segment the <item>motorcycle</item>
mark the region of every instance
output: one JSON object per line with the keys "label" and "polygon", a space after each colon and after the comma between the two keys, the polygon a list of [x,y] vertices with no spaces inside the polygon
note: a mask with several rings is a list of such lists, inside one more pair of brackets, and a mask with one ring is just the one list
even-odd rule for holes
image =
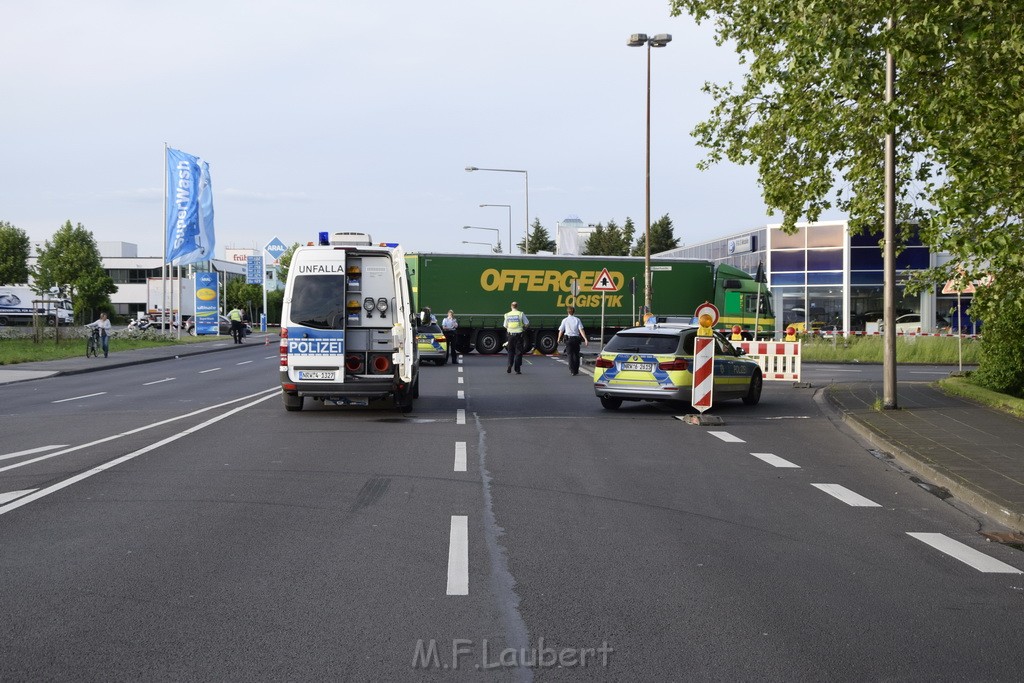
{"label": "motorcycle", "polygon": [[133,330],[144,331],[148,329],[152,326],[152,321],[147,318],[140,318],[137,320],[133,317],[127,326],[127,330]]}

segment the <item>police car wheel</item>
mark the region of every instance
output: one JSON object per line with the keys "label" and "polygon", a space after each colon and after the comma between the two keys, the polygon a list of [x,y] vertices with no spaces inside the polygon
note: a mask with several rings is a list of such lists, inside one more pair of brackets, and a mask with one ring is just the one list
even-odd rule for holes
{"label": "police car wheel", "polygon": [[747,405],[756,405],[759,401],[762,392],[763,384],[763,380],[761,372],[758,369],[752,376],[748,392],[742,399],[743,403]]}
{"label": "police car wheel", "polygon": [[602,406],[606,409],[612,410],[616,410],[620,407],[622,403],[622,399],[614,397],[601,397],[600,399]]}

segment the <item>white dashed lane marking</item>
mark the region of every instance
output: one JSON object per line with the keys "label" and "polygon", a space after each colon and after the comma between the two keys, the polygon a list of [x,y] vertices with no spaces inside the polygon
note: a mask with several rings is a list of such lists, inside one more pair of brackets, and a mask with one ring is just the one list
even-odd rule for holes
{"label": "white dashed lane marking", "polygon": [[858,507],[881,507],[880,505],[838,484],[812,483],[812,486],[819,489],[845,503],[851,506]]}
{"label": "white dashed lane marking", "polygon": [[467,468],[467,457],[466,442],[455,442],[455,452],[454,471],[461,472],[465,472]]}
{"label": "white dashed lane marking", "polygon": [[777,468],[800,468],[800,466],[773,454],[769,453],[751,453],[751,455]]}
{"label": "white dashed lane marking", "polygon": [[732,443],[745,443],[745,441],[727,432],[719,431],[709,431],[708,433],[716,437],[725,442]]}
{"label": "white dashed lane marking", "polygon": [[468,595],[468,516],[451,516],[447,595]]}
{"label": "white dashed lane marking", "polygon": [[938,533],[920,533],[908,532],[909,535],[958,560],[981,572],[988,573],[1005,573],[1020,574],[1024,572],[975,550],[964,544]]}
{"label": "white dashed lane marking", "polygon": [[456,424],[461,425],[466,424],[466,413],[465,409],[457,409]]}

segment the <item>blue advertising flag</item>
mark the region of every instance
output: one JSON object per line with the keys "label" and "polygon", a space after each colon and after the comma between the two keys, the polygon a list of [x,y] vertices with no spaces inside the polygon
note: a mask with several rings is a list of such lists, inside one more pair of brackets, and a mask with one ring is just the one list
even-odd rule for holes
{"label": "blue advertising flag", "polygon": [[215,247],[212,190],[208,164],[195,156],[167,147],[168,185],[166,189],[167,206],[166,227],[166,260],[173,265],[186,265],[212,259]]}

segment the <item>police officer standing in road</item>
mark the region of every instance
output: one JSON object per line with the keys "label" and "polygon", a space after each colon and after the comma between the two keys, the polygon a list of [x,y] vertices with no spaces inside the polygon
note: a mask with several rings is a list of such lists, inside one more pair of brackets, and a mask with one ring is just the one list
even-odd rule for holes
{"label": "police officer standing in road", "polygon": [[567,309],[567,315],[559,324],[557,341],[560,343],[564,337],[566,344],[566,351],[568,355],[570,374],[574,376],[578,374],[580,365],[580,348],[581,342],[585,345],[589,345],[581,320],[574,315],[575,309],[570,305]]}
{"label": "police officer standing in road", "polygon": [[243,332],[242,324],[243,316],[242,311],[236,306],[227,315],[231,325],[231,334],[235,344],[242,344]]}
{"label": "police officer standing in road", "polygon": [[458,327],[458,322],[454,314],[453,310],[448,310],[447,315],[442,321],[441,325],[446,341],[447,348],[446,351],[446,358],[450,355],[452,364],[457,364],[456,335]]}
{"label": "police officer standing in road", "polygon": [[511,373],[514,369],[517,374],[521,374],[522,359],[525,342],[525,332],[529,325],[529,320],[525,314],[518,310],[518,302],[512,302],[510,311],[504,315],[504,326],[506,330],[508,339],[507,345],[508,363],[506,372]]}

